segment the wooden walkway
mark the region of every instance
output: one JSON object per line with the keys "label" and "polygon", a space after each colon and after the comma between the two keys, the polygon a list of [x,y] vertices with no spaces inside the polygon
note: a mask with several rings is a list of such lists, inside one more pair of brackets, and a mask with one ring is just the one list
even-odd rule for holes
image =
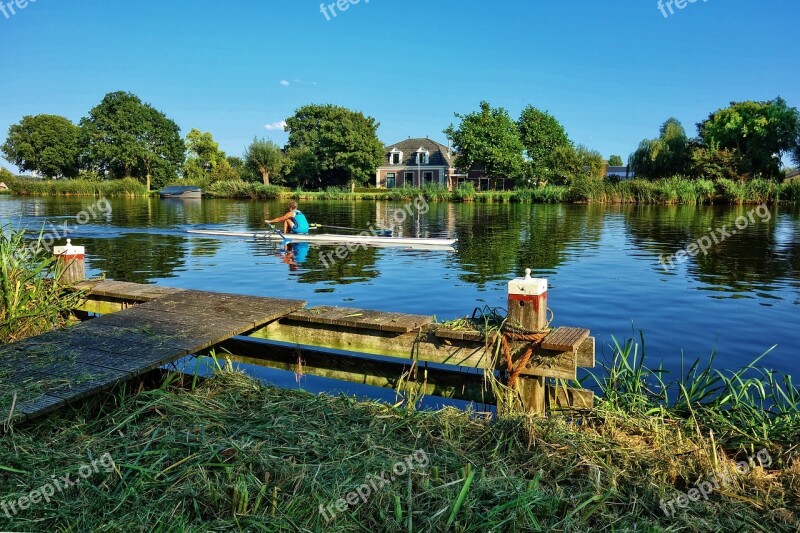
{"label": "wooden walkway", "polygon": [[0,347],[0,424],[8,420],[17,422],[40,416],[67,403],[78,400],[159,367],[265,325],[305,306],[304,301],[253,297],[227,294],[171,289],[109,281],[91,285],[92,296],[124,297],[138,304],[128,309],[89,320],[74,327],[51,332],[20,342]]}

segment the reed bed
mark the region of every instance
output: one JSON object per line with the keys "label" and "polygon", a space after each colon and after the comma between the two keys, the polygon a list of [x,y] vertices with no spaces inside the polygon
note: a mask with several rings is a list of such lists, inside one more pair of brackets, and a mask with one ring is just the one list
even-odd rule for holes
{"label": "reed bed", "polygon": [[83,179],[57,180],[42,180],[16,179],[7,184],[14,194],[22,196],[83,196],[106,197],[128,197],[147,196],[148,193],[144,184],[133,178],[114,180],[99,181]]}
{"label": "reed bed", "polygon": [[280,198],[284,192],[284,188],[274,185],[266,186],[260,183],[237,180],[216,181],[204,189],[204,193],[208,196],[214,198],[248,199],[261,200],[270,200]]}

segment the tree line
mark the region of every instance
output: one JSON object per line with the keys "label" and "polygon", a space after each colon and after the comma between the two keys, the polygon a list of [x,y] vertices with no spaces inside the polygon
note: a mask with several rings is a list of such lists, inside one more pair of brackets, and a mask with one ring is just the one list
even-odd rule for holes
{"label": "tree line", "polygon": [[[187,183],[203,185],[219,181],[242,180],[304,188],[370,184],[376,168],[384,162],[384,147],[377,135],[378,121],[360,112],[333,105],[305,105],[286,120],[288,143],[283,149],[269,139],[254,139],[240,156],[228,156],[209,133],[193,129],[182,139],[178,124],[134,94],[120,91],[108,94],[77,124],[60,115],[25,116],[10,128],[0,152],[23,171],[33,171],[49,178],[113,179],[131,177],[155,188],[182,178]],[[656,179],[678,175],[714,179],[781,178],[781,157],[790,153],[800,165],[800,114],[780,98],[765,102],[735,102],[698,125],[698,136],[691,140],[678,120],[670,119],[662,127],[658,138],[644,140],[628,160],[637,177]],[[455,115],[460,122],[445,129],[444,134],[453,141],[459,170],[481,170],[486,177],[511,179],[519,188],[547,183],[571,185],[577,180],[604,177],[606,166],[623,166],[622,157],[613,154],[607,162],[599,152],[573,142],[562,124],[551,114],[528,105],[515,121],[504,108],[494,108],[485,100],[474,113]]]}
{"label": "tree line", "polygon": [[310,105],[302,107],[286,121],[290,139],[284,149],[268,139],[256,138],[246,147],[242,156],[228,156],[209,133],[193,129],[182,139],[177,123],[132,93],[116,92],[109,94],[77,124],[62,116],[47,114],[23,117],[19,123],[12,125],[0,152],[23,172],[36,172],[48,178],[118,179],[132,177],[151,187],[159,187],[182,178],[185,182],[199,185],[228,180],[262,181],[265,186],[274,183],[291,186],[308,187],[367,183],[383,159],[383,146],[377,136],[378,122],[358,112],[334,105]]}

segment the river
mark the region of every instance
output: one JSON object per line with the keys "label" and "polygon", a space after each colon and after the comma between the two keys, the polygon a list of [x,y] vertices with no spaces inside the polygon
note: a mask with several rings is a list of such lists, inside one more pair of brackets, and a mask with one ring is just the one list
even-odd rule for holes
{"label": "river", "polygon": [[[110,201],[111,210],[89,198],[19,198],[4,195],[0,197],[0,218],[17,226],[62,234],[66,223],[75,244],[86,246],[88,273],[119,280],[193,289],[304,299],[311,305],[335,305],[435,315],[440,321],[472,314],[474,307],[505,307],[507,281],[531,268],[535,276],[549,279],[549,304],[555,315],[555,324],[589,327],[598,340],[598,360],[611,355],[612,336],[621,340],[644,333],[649,364],[679,372],[682,353],[688,362],[717,352],[716,367],[722,370],[738,369],[777,344],[762,365],[797,376],[800,372],[800,207],[774,207],[754,213],[753,207],[531,205],[431,203],[424,214],[400,202],[305,202],[301,207],[312,222],[361,228],[377,223],[393,229],[396,235],[458,238],[455,251],[417,251],[381,248],[358,249],[343,260],[330,261],[332,248],[312,246],[289,255],[280,245],[241,239],[189,235],[189,229],[257,230],[264,219],[282,216],[286,202],[134,199]],[[690,248],[695,242],[708,249],[666,268],[659,259]]]}

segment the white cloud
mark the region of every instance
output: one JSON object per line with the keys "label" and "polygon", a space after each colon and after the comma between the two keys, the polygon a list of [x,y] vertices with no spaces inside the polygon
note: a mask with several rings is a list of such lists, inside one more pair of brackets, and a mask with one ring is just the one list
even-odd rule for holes
{"label": "white cloud", "polygon": [[281,80],[280,83],[280,85],[284,86],[288,86],[291,84],[286,80]]}
{"label": "white cloud", "polygon": [[265,128],[270,131],[284,131],[285,127],[288,124],[284,121],[278,121],[280,122],[276,122],[269,124],[265,124]]}

